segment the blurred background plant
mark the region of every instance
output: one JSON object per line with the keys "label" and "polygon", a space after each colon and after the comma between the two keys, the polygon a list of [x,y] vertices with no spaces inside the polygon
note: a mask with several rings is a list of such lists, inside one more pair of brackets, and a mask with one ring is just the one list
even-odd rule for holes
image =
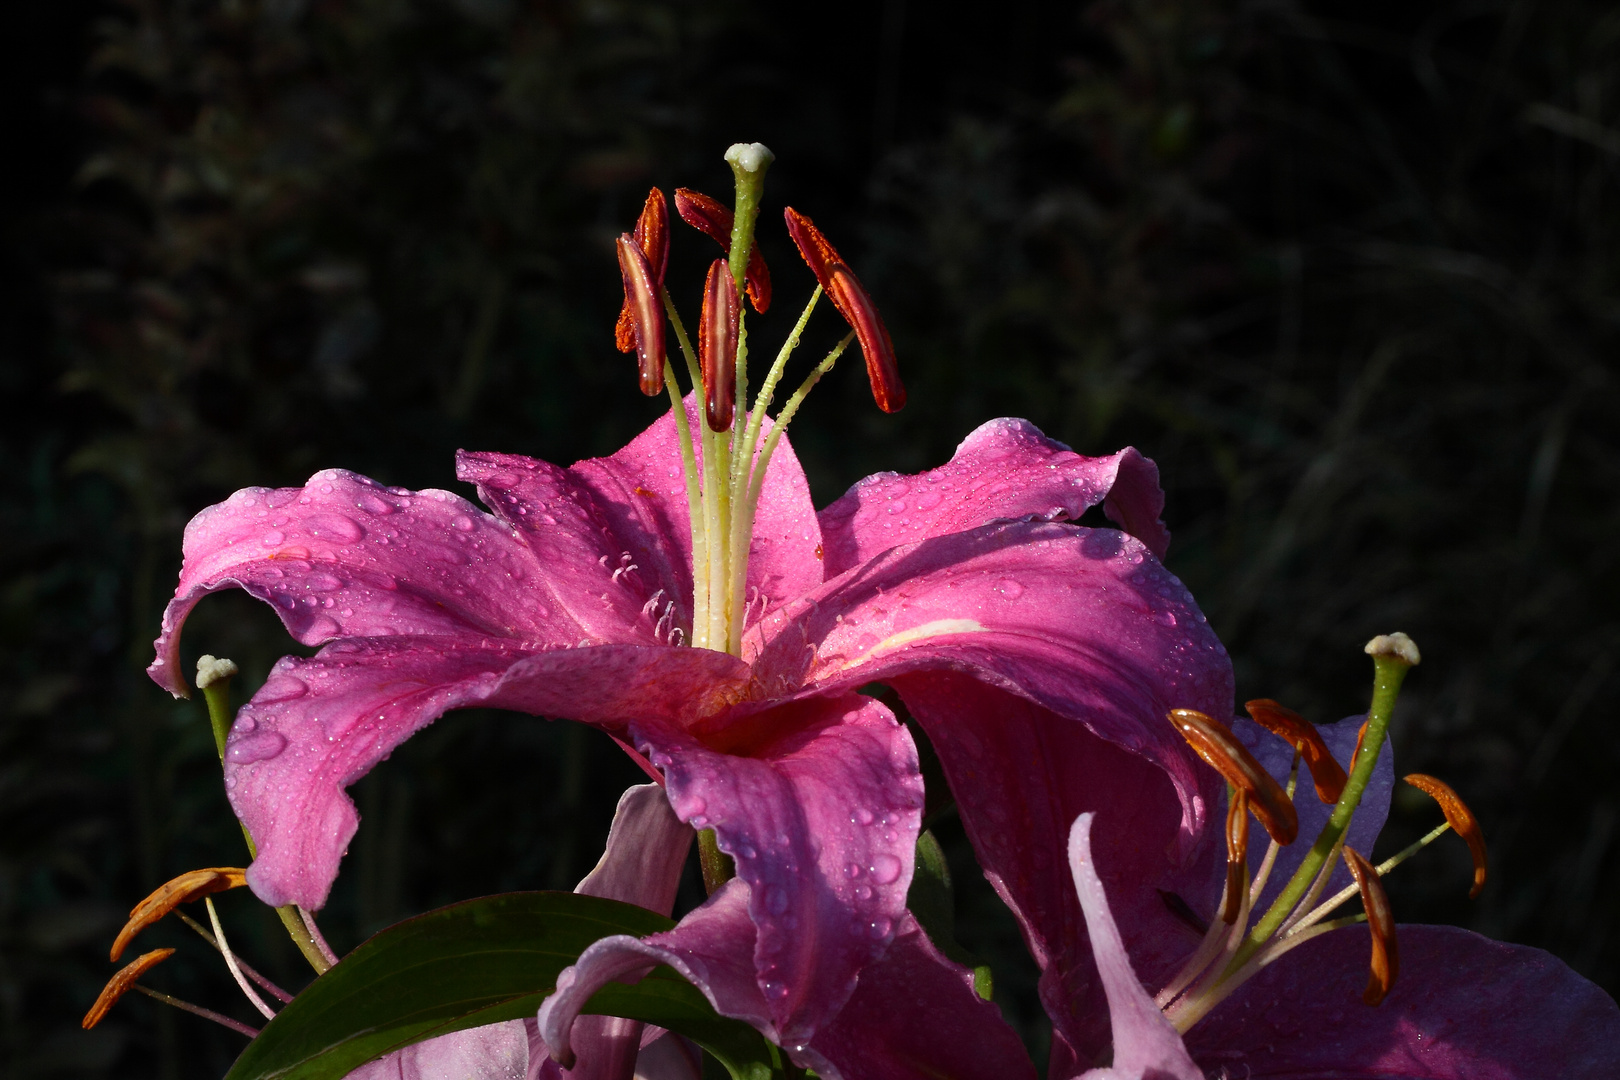
{"label": "blurred background plant", "polygon": [[[189,515],[243,485],[291,485],[332,464],[412,487],[450,486],[457,445],[568,460],[611,451],[657,414],[610,341],[619,288],[611,246],[652,183],[726,192],[725,145],[758,138],[778,153],[768,199],[810,212],[859,269],[893,330],[912,404],[894,419],[876,413],[855,370],[833,376],[795,428],[819,502],[871,470],[924,468],[985,418],[1022,414],[1085,453],[1135,444],[1160,462],[1176,539],[1170,555],[1235,655],[1240,697],[1273,696],[1323,721],[1364,707],[1366,638],[1399,627],[1424,647],[1395,734],[1399,766],[1447,776],[1472,803],[1493,843],[1493,883],[1470,905],[1463,847],[1452,843],[1389,886],[1403,920],[1451,922],[1552,950],[1612,992],[1620,989],[1620,939],[1608,927],[1620,881],[1620,743],[1609,725],[1620,647],[1615,363],[1620,315],[1620,11],[1580,0],[1379,4],[1138,0],[1008,5],[993,18],[965,0],[797,6],[585,0],[67,0],[6,11],[12,166],[4,173],[0,594],[0,1068],[8,1076],[219,1076],[239,1039],[137,999],[89,1034],[76,1021],[110,971],[102,953],[128,905],[175,872],[240,860],[200,703],[172,702],[142,674]],[[446,718],[354,789],[365,820],[324,923],[341,949],[403,915],[487,891],[570,886],[594,861],[617,793],[637,775],[605,740],[580,728],[488,712]],[[960,937],[996,965],[1000,1001],[1041,1051],[1030,964],[953,823],[940,827],[957,872]],[[204,603],[186,642],[242,663],[239,700],[289,646],[273,616],[237,595]],[[227,898],[244,949],[294,981],[297,957],[245,896]],[[199,949],[154,976],[181,997],[228,1002],[230,986]],[[762,242],[785,298],[812,284],[768,213]],[[681,304],[694,305],[708,243],[681,236],[671,274]],[[1437,818],[1423,800],[1398,800],[1385,844],[1398,845]],[[797,310],[786,298],[755,331],[778,337]]]}

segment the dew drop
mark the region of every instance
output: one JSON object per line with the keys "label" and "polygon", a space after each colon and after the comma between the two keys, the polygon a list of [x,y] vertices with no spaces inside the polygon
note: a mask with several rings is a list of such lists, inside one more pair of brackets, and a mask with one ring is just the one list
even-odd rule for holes
{"label": "dew drop", "polygon": [[466,515],[458,515],[450,522],[454,528],[463,532],[470,532],[476,527],[472,519]]}
{"label": "dew drop", "polygon": [[357,506],[364,510],[374,514],[384,516],[394,513],[396,508],[393,504],[373,494],[364,494],[357,501]]}
{"label": "dew drop", "polygon": [[780,886],[773,886],[767,892],[767,910],[774,915],[781,915],[789,908],[790,900],[787,890]]}
{"label": "dew drop", "polygon": [[893,925],[890,919],[880,916],[872,921],[868,926],[868,934],[874,940],[881,940],[888,936]]}
{"label": "dew drop", "polygon": [[890,854],[885,853],[874,856],[870,868],[872,879],[881,886],[894,882],[900,875],[902,866],[900,859]]}
{"label": "dew drop", "polygon": [[285,533],[279,530],[272,530],[262,535],[260,540],[263,545],[268,548],[273,548],[283,543],[285,539]]}
{"label": "dew drop", "polygon": [[1174,613],[1168,610],[1160,610],[1154,612],[1153,616],[1156,622],[1169,627],[1173,627],[1177,625],[1177,619]]}
{"label": "dew drop", "polygon": [[847,877],[853,880],[861,876],[864,872],[863,868],[859,863],[851,862],[845,867],[845,873]]}
{"label": "dew drop", "polygon": [[290,675],[273,674],[253,697],[256,703],[275,703],[295,699],[307,693],[308,687],[303,681]]}
{"label": "dew drop", "polygon": [[938,505],[943,499],[942,493],[937,490],[927,490],[916,499],[916,509],[921,510],[928,510]]}
{"label": "dew drop", "polygon": [[351,518],[340,514],[315,514],[305,520],[306,527],[312,535],[342,544],[355,543],[365,536],[363,528]]}
{"label": "dew drop", "polygon": [[305,632],[306,636],[322,640],[337,636],[340,632],[340,625],[328,615],[318,615],[310,621]]}
{"label": "dew drop", "polygon": [[267,760],[278,755],[285,749],[287,742],[286,738],[278,732],[266,731],[248,735],[242,738],[233,740],[226,748],[226,760],[234,764],[247,764]]}
{"label": "dew drop", "polygon": [[996,583],[995,590],[1009,600],[1015,600],[1023,594],[1024,590],[1023,586],[1015,580],[1005,577]]}
{"label": "dew drop", "polygon": [[874,820],[874,815],[871,810],[861,807],[855,813],[855,817],[861,825],[870,825]]}

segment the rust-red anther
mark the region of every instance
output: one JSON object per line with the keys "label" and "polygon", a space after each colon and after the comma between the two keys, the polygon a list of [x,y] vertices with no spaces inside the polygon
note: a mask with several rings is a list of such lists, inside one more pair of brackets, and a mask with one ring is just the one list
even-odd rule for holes
{"label": "rust-red anther", "polygon": [[1360,727],[1355,745],[1350,759],[1349,772],[1354,772],[1370,723],[1369,716]]}
{"label": "rust-red anther", "polygon": [[736,356],[739,330],[740,303],[726,261],[718,258],[711,266],[706,282],[701,312],[699,343],[699,359],[705,394],[705,417],[710,430],[718,432],[730,430],[734,416]]}
{"label": "rust-red anther", "polygon": [[244,868],[218,867],[189,871],[161,885],[131,910],[129,920],[116,937],[110,951],[110,960],[118,960],[131,940],[145,928],[160,920],[180,905],[206,896],[242,886],[246,883]]}
{"label": "rust-red anther", "polygon": [[122,996],[130,990],[144,973],[174,954],[175,950],[171,948],[162,948],[144,954],[121,969],[110,979],[81,1022],[81,1027],[85,1029],[93,1028]]}
{"label": "rust-red anther", "polygon": [[1342,850],[1344,859],[1358,886],[1370,929],[1372,946],[1369,981],[1362,997],[1369,1006],[1377,1006],[1390,991],[1398,975],[1399,957],[1394,916],[1377,870],[1355,849],[1345,846]]}
{"label": "rust-red anther", "polygon": [[663,389],[664,347],[664,323],[659,301],[659,288],[655,281],[646,255],[629,232],[620,236],[617,244],[618,256],[627,302],[631,307],[634,344],[637,352],[640,390],[647,396],[655,396]]}
{"label": "rust-red anther", "polygon": [[[656,292],[662,287],[666,273],[669,245],[667,210],[666,200],[661,190],[655,187],[650,190],[632,235],[634,240],[648,260]],[[628,288],[615,329],[616,346],[620,352],[629,353],[636,350],[633,307]]]}
{"label": "rust-red anther", "polygon": [[893,413],[905,405],[906,393],[899,374],[892,341],[872,299],[853,272],[809,219],[790,207],[783,212],[789,232],[804,259],[839,312],[854,329],[864,357],[875,401],[883,411]]}
{"label": "rust-red anther", "polygon": [[1230,801],[1226,823],[1227,865],[1227,877],[1221,919],[1229,925],[1235,923],[1241,910],[1243,895],[1248,888],[1247,851],[1249,830],[1248,797],[1243,788],[1237,788]]}
{"label": "rust-red anther", "polygon": [[1433,776],[1413,773],[1404,777],[1404,782],[1419,789],[1435,799],[1452,829],[1467,842],[1472,857],[1474,869],[1473,883],[1469,895],[1470,899],[1477,898],[1487,879],[1488,865],[1487,851],[1482,831],[1475,816],[1449,785]]}
{"label": "rust-red anther", "polygon": [[1318,798],[1323,804],[1336,804],[1347,781],[1346,772],[1333,757],[1317,729],[1296,712],[1270,699],[1256,699],[1246,703],[1245,708],[1254,721],[1292,745],[1309,769]]}
{"label": "rust-red anther", "polygon": [[[690,189],[677,188],[675,192],[676,209],[683,221],[714,239],[729,256],[734,219],[733,212],[715,199]],[[750,251],[744,279],[747,295],[756,312],[765,313],[771,302],[771,284],[768,269],[756,241]]]}
{"label": "rust-red anther", "polygon": [[1285,845],[1293,842],[1298,832],[1297,814],[1292,803],[1280,785],[1264,769],[1228,729],[1203,713],[1188,709],[1174,709],[1168,717],[1195,752],[1235,787],[1246,793],[1250,809],[1276,843]]}

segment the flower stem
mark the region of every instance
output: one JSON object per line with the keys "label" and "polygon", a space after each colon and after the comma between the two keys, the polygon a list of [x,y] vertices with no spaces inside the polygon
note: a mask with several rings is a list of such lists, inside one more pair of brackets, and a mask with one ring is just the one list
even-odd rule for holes
{"label": "flower stem", "polygon": [[736,874],[732,860],[719,848],[716,834],[713,829],[702,829],[697,832],[698,849],[702,874],[706,892],[711,895]]}

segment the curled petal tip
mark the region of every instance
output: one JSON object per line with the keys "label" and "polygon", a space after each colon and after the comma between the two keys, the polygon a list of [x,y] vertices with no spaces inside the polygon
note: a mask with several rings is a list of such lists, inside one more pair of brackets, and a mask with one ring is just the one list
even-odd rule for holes
{"label": "curled petal tip", "polygon": [[1330,805],[1337,802],[1347,780],[1345,770],[1332,755],[1317,729],[1296,712],[1270,699],[1256,699],[1246,703],[1245,708],[1256,723],[1291,744],[1300,754],[1310,772],[1319,801]]}
{"label": "curled petal tip", "polygon": [[656,396],[663,389],[664,335],[663,317],[658,302],[658,289],[646,254],[630,233],[621,235],[617,243],[618,254],[637,355],[640,387],[645,396]]}
{"label": "curled petal tip", "polygon": [[1386,997],[1398,976],[1399,957],[1394,916],[1377,870],[1355,849],[1345,845],[1342,855],[1359,888],[1371,933],[1372,947],[1369,981],[1363,995],[1364,1003],[1375,1007]]}
{"label": "curled petal tip", "polygon": [[711,430],[718,432],[729,430],[732,425],[735,405],[735,374],[740,312],[737,294],[725,260],[721,259],[712,263],[706,282],[702,307],[699,343],[699,358],[704,387],[705,419]]}
{"label": "curled petal tip", "polygon": [[892,342],[874,302],[857,277],[808,217],[788,206],[783,214],[790,235],[805,261],[837,309],[855,331],[865,359],[875,401],[883,411],[893,413],[904,406],[907,397],[899,373]]}
{"label": "curled petal tip", "polygon": [[81,1027],[85,1029],[93,1028],[119,999],[132,988],[142,975],[174,954],[175,950],[171,948],[164,948],[145,953],[117,972],[108,982],[81,1022]]}
{"label": "curled petal tip", "polygon": [[1431,775],[1414,773],[1404,777],[1404,782],[1430,795],[1439,805],[1452,829],[1467,842],[1473,862],[1473,883],[1469,893],[1469,899],[1477,898],[1486,883],[1488,871],[1488,859],[1486,845],[1478,821],[1464,802],[1448,784]]}
{"label": "curled petal tip", "polygon": [[1169,712],[1169,719],[1195,752],[1233,785],[1245,792],[1251,810],[1273,840],[1282,845],[1291,844],[1298,835],[1298,818],[1292,802],[1279,784],[1225,726],[1197,710],[1177,709]]}
{"label": "curled petal tip", "polygon": [[1378,635],[1366,644],[1364,651],[1375,658],[1386,658],[1400,661],[1409,667],[1419,665],[1421,658],[1418,648],[1411,638],[1402,631],[1387,635]]}

